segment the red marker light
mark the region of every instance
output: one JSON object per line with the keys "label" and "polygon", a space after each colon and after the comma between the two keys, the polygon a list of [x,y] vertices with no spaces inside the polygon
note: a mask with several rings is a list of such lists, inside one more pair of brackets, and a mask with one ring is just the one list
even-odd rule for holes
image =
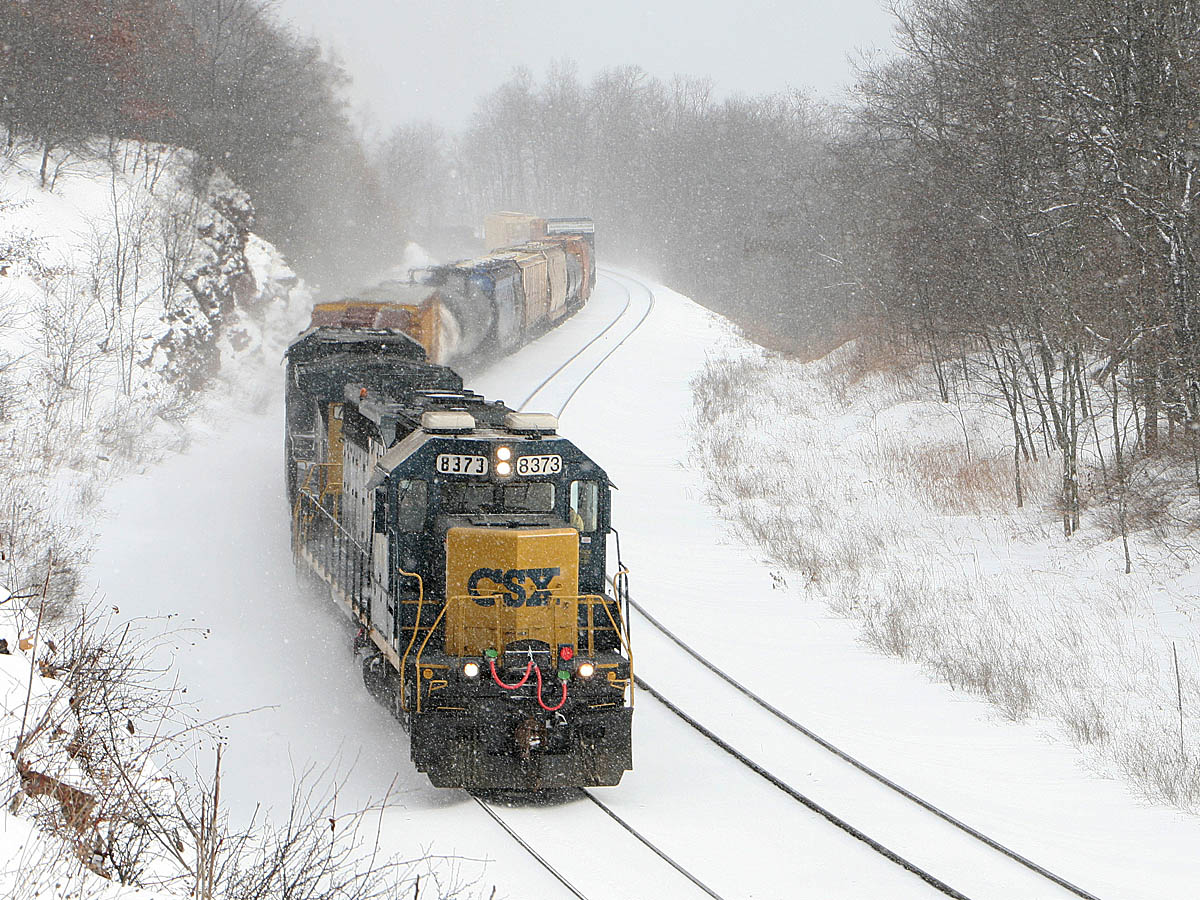
{"label": "red marker light", "polygon": [[570,645],[564,645],[559,647],[559,656],[564,661],[568,661],[572,659],[574,655],[574,648]]}

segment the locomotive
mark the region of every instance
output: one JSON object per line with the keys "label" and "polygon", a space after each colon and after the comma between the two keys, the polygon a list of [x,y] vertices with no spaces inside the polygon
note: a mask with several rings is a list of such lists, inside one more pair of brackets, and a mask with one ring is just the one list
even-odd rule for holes
{"label": "locomotive", "polygon": [[365,685],[409,730],[412,763],[438,787],[529,791],[617,783],[632,764],[632,655],[626,621],[625,571],[618,558],[614,580],[607,581],[607,536],[611,529],[611,485],[605,470],[559,432],[556,416],[517,411],[473,393],[454,370],[431,361],[421,340],[405,332],[405,314],[381,304],[351,328],[344,313],[314,311],[314,324],[287,349],[287,475],[292,514],[292,546],[299,568],[321,584],[356,623]]}

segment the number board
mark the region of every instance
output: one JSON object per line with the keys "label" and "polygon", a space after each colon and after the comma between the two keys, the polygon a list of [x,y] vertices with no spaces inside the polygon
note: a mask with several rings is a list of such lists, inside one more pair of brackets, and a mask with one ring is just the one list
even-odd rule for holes
{"label": "number board", "polygon": [[562,473],[562,457],[558,455],[524,455],[516,458],[516,472],[517,476],[552,475]]}
{"label": "number board", "polygon": [[488,471],[488,459],[484,456],[479,456],[443,453],[436,457],[436,471],[445,474],[473,475],[478,476],[486,475]]}

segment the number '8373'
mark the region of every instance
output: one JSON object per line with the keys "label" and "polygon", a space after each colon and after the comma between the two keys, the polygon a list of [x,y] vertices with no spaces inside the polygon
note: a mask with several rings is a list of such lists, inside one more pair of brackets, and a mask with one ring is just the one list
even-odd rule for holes
{"label": "number '8373'", "polygon": [[517,458],[516,463],[516,472],[518,476],[547,475],[559,474],[562,470],[562,457],[558,455],[525,455]]}

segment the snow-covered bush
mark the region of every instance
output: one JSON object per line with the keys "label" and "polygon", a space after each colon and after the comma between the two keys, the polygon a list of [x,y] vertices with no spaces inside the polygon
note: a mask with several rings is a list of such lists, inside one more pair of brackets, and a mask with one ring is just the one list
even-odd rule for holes
{"label": "snow-covered bush", "polygon": [[814,363],[789,362],[745,346],[739,355],[711,359],[694,383],[696,462],[708,473],[710,499],[733,525],[808,593],[862,623],[862,639],[886,653],[914,661],[948,685],[989,697],[1007,717],[1051,719],[1103,769],[1121,774],[1148,796],[1187,808],[1200,806],[1200,661],[1190,611],[1197,587],[1186,521],[1165,529],[1163,490],[1179,509],[1180,484],[1166,489],[1168,464],[1131,457],[1128,520],[1135,571],[1125,575],[1123,546],[1114,523],[1113,460],[1087,448],[1111,447],[1102,389],[1096,391],[1083,456],[1084,519],[1072,537],[1064,537],[1059,519],[1060,461],[1051,453],[1021,463],[1025,507],[1016,507],[1012,426],[1004,410],[977,397],[942,402],[909,361],[873,362],[851,344]]}

